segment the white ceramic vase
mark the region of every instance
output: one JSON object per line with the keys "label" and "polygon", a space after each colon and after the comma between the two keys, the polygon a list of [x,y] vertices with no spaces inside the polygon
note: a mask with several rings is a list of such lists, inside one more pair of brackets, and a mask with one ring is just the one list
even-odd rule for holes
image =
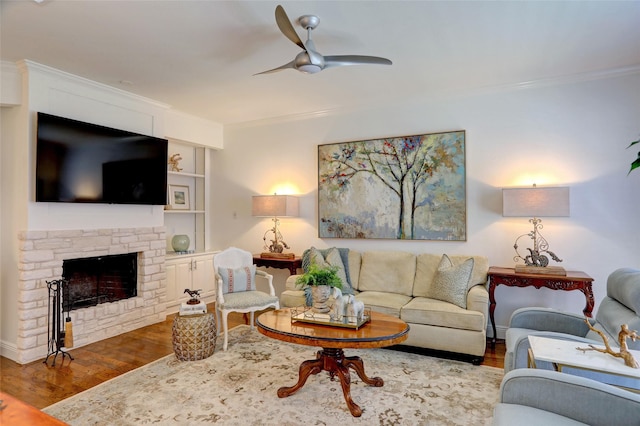
{"label": "white ceramic vase", "polygon": [[171,241],[172,247],[173,248],[175,252],[180,253],[187,252],[189,248],[190,244],[190,240],[188,236],[186,235],[174,235]]}
{"label": "white ceramic vase", "polygon": [[330,309],[328,302],[332,290],[331,286],[325,285],[321,285],[317,286],[312,286],[311,290],[312,294],[312,311],[319,313],[328,313]]}

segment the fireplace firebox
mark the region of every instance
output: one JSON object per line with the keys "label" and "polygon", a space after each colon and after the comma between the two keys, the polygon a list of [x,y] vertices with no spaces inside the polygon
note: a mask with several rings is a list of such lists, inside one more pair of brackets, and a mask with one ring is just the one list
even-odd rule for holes
{"label": "fireplace firebox", "polygon": [[65,310],[68,311],[97,305],[103,303],[108,303],[137,296],[137,252],[119,255],[113,255],[63,260],[63,277],[68,283],[65,293]]}

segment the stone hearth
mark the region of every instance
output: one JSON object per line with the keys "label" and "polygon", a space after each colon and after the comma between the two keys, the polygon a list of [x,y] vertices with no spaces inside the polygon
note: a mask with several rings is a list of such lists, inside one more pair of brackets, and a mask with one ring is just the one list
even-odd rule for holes
{"label": "stone hearth", "polygon": [[62,260],[69,259],[131,253],[138,253],[137,297],[71,311],[75,348],[165,320],[166,275],[165,270],[166,236],[164,227],[150,228],[40,231],[28,231],[20,233],[19,285],[18,310],[18,335],[17,342],[18,362],[25,363],[43,358],[47,355],[48,332],[48,292],[46,282],[62,278]]}

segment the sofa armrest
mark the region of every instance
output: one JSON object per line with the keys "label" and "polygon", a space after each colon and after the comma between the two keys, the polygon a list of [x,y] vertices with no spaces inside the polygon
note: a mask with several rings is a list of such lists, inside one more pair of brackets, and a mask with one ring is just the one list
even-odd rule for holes
{"label": "sofa armrest", "polygon": [[[505,373],[514,369],[525,368],[528,366],[528,351],[530,347],[528,336],[532,335],[576,342],[578,344],[598,344],[598,342],[587,338],[564,333],[541,331],[533,331],[529,329],[509,328],[506,334],[506,349],[504,367]],[[538,368],[552,369],[550,363],[544,362],[538,362]]]}
{"label": "sofa armrest", "polygon": [[520,328],[543,331],[549,331],[574,335],[582,337],[586,336],[589,329],[585,321],[585,317],[581,315],[556,310],[548,308],[521,308],[514,311],[510,319],[509,328]]}
{"label": "sofa armrest", "polygon": [[485,328],[488,318],[488,314],[489,298],[487,288],[483,285],[475,285],[468,291],[467,296],[467,310],[470,310],[480,312],[484,315],[485,319]]}
{"label": "sofa armrest", "polygon": [[554,413],[577,421],[596,426],[632,424],[636,424],[638,420],[637,414],[640,409],[640,395],[589,379],[552,371],[533,369],[519,369],[507,373],[503,379],[500,389],[500,403],[522,405]]}
{"label": "sofa armrest", "polygon": [[296,284],[296,280],[302,275],[291,275],[286,279],[285,286],[285,290],[302,290],[302,287],[301,287]]}

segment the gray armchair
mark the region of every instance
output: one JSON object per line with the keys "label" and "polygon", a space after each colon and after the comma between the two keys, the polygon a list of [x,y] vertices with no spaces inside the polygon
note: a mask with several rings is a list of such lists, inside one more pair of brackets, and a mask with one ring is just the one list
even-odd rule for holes
{"label": "gray armchair", "polygon": [[[511,318],[509,327],[506,333],[505,373],[518,368],[526,368],[529,347],[528,336],[535,335],[575,341],[586,344],[603,344],[600,336],[589,329],[584,321],[585,316],[544,308],[522,308],[515,311]],[[616,347],[621,324],[627,324],[631,330],[640,330],[640,270],[629,268],[621,268],[610,274],[607,280],[607,295],[600,304],[595,320],[591,319],[591,324],[607,336],[612,347]],[[638,380],[610,376],[597,373],[578,370],[564,369],[563,371],[592,378],[609,383],[640,389],[640,384]],[[630,349],[640,350],[640,340],[627,342]],[[552,369],[552,366],[547,363],[537,362],[538,368]]]}
{"label": "gray armchair", "polygon": [[627,425],[640,425],[640,394],[634,393],[589,379],[552,371],[533,369],[519,369],[510,372],[504,376],[500,389],[500,401],[494,408],[493,426],[509,425],[527,426],[532,425],[548,426],[553,425],[571,425],[586,424],[594,426]]}

